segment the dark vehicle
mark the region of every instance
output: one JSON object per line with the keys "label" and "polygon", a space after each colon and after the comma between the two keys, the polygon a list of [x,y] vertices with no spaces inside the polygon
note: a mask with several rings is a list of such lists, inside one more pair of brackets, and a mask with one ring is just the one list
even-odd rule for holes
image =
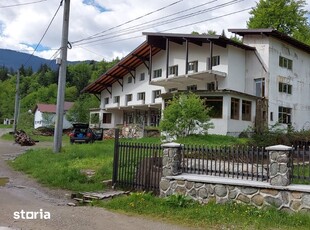
{"label": "dark vehicle", "polygon": [[70,143],[92,143],[96,140],[102,140],[102,131],[100,136],[100,132],[96,130],[96,132],[90,128],[89,129],[89,124],[81,123],[75,123],[77,124],[73,124],[73,129],[69,135],[70,139]]}

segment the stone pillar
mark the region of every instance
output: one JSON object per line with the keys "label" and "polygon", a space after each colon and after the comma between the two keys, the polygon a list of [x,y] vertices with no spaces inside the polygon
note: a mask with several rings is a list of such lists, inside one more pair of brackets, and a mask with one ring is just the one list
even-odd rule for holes
{"label": "stone pillar", "polygon": [[177,143],[168,143],[161,146],[165,149],[163,149],[163,172],[162,176],[164,177],[169,176],[175,176],[180,174],[183,172],[180,170],[181,162],[181,144]]}
{"label": "stone pillar", "polygon": [[271,146],[266,148],[269,154],[269,158],[270,162],[269,167],[270,180],[270,184],[276,186],[286,186],[290,184],[291,182],[291,177],[292,169],[290,163],[290,155],[292,148],[292,147],[281,145],[274,145],[276,146]]}

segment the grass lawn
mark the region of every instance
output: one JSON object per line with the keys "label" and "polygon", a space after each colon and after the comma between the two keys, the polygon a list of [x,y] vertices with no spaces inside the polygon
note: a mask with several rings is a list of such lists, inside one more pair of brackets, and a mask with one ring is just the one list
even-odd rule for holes
{"label": "grass lawn", "polygon": [[216,204],[212,201],[205,205],[201,205],[196,202],[186,200],[185,196],[176,196],[174,195],[167,198],[163,198],[155,197],[148,193],[134,193],[128,196],[110,200],[105,202],[98,202],[93,205],[99,206],[122,213],[127,213],[134,215],[138,215],[155,219],[163,220],[181,225],[197,228],[206,229],[281,229],[296,229],[300,230],[305,229],[309,229],[310,223],[310,214],[291,214],[284,212],[280,212],[273,208],[265,209],[258,209],[254,207],[235,203],[223,204]]}
{"label": "grass lawn", "polygon": [[[92,144],[78,144],[70,145],[68,144],[64,146],[61,153],[53,153],[52,149],[37,149],[28,151],[14,160],[10,162],[11,166],[15,169],[26,173],[37,179],[41,183],[48,186],[72,190],[73,191],[94,191],[103,189],[101,181],[111,179],[112,171],[114,140],[106,140],[108,141],[99,142]],[[89,178],[80,170],[94,170],[95,174],[93,177]]]}

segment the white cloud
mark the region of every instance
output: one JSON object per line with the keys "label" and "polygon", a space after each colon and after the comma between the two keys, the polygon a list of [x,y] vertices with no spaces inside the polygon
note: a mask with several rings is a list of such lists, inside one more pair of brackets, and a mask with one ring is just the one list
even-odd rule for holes
{"label": "white cloud", "polygon": [[[71,0],[70,17],[69,42],[71,42],[86,38],[102,31],[109,30],[106,34],[111,33],[100,38],[103,39],[91,44],[89,40],[84,40],[84,46],[79,43],[73,44],[73,48],[68,51],[68,60],[85,60],[89,59],[100,60],[104,59],[110,60],[116,57],[122,58],[146,39],[142,35],[142,31],[162,31],[178,33],[191,33],[192,31],[205,32],[208,30],[214,30],[220,35],[223,29],[227,32],[227,28],[245,28],[249,15],[247,11],[213,20],[207,20],[209,19],[251,7],[256,5],[255,0],[249,0],[239,1],[234,4],[168,24],[142,28],[134,33],[120,36],[120,33],[124,33],[126,28],[136,25],[142,25],[153,20],[153,23],[159,22],[158,18],[162,18],[181,11],[187,10],[186,12],[173,16],[176,17],[213,7],[219,6],[224,3],[231,2],[231,0],[196,0],[194,1],[184,0],[172,6],[117,28],[111,30],[111,28],[160,8],[176,2],[178,0],[159,0],[155,1],[137,0],[95,0],[91,1],[75,0]],[[49,0],[36,4],[7,8],[1,8],[1,6],[17,4],[27,0],[5,0],[0,2],[0,48],[3,48],[32,53],[36,45],[40,40],[55,12],[61,1]],[[60,45],[61,39],[63,6],[62,6],[41,44],[45,47],[48,47],[52,50],[37,51],[35,55],[50,59]],[[196,22],[205,20],[205,22],[171,30],[173,28]],[[210,2],[204,6],[202,6],[190,11],[188,9],[195,6]],[[139,36],[139,38],[124,40],[125,39]],[[103,8],[108,10],[102,12]]]}

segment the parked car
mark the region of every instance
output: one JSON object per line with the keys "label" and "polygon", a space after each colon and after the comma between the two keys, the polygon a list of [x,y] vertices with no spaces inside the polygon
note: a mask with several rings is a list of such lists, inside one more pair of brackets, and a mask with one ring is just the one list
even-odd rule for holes
{"label": "parked car", "polygon": [[[96,140],[98,140],[100,139],[100,135],[97,134],[97,130],[96,132],[90,128],[89,129],[89,124],[83,123],[75,123],[77,124],[73,124],[73,129],[70,133],[69,135],[70,139],[70,143],[92,143]],[[101,134],[101,138],[102,140],[102,136]]]}

